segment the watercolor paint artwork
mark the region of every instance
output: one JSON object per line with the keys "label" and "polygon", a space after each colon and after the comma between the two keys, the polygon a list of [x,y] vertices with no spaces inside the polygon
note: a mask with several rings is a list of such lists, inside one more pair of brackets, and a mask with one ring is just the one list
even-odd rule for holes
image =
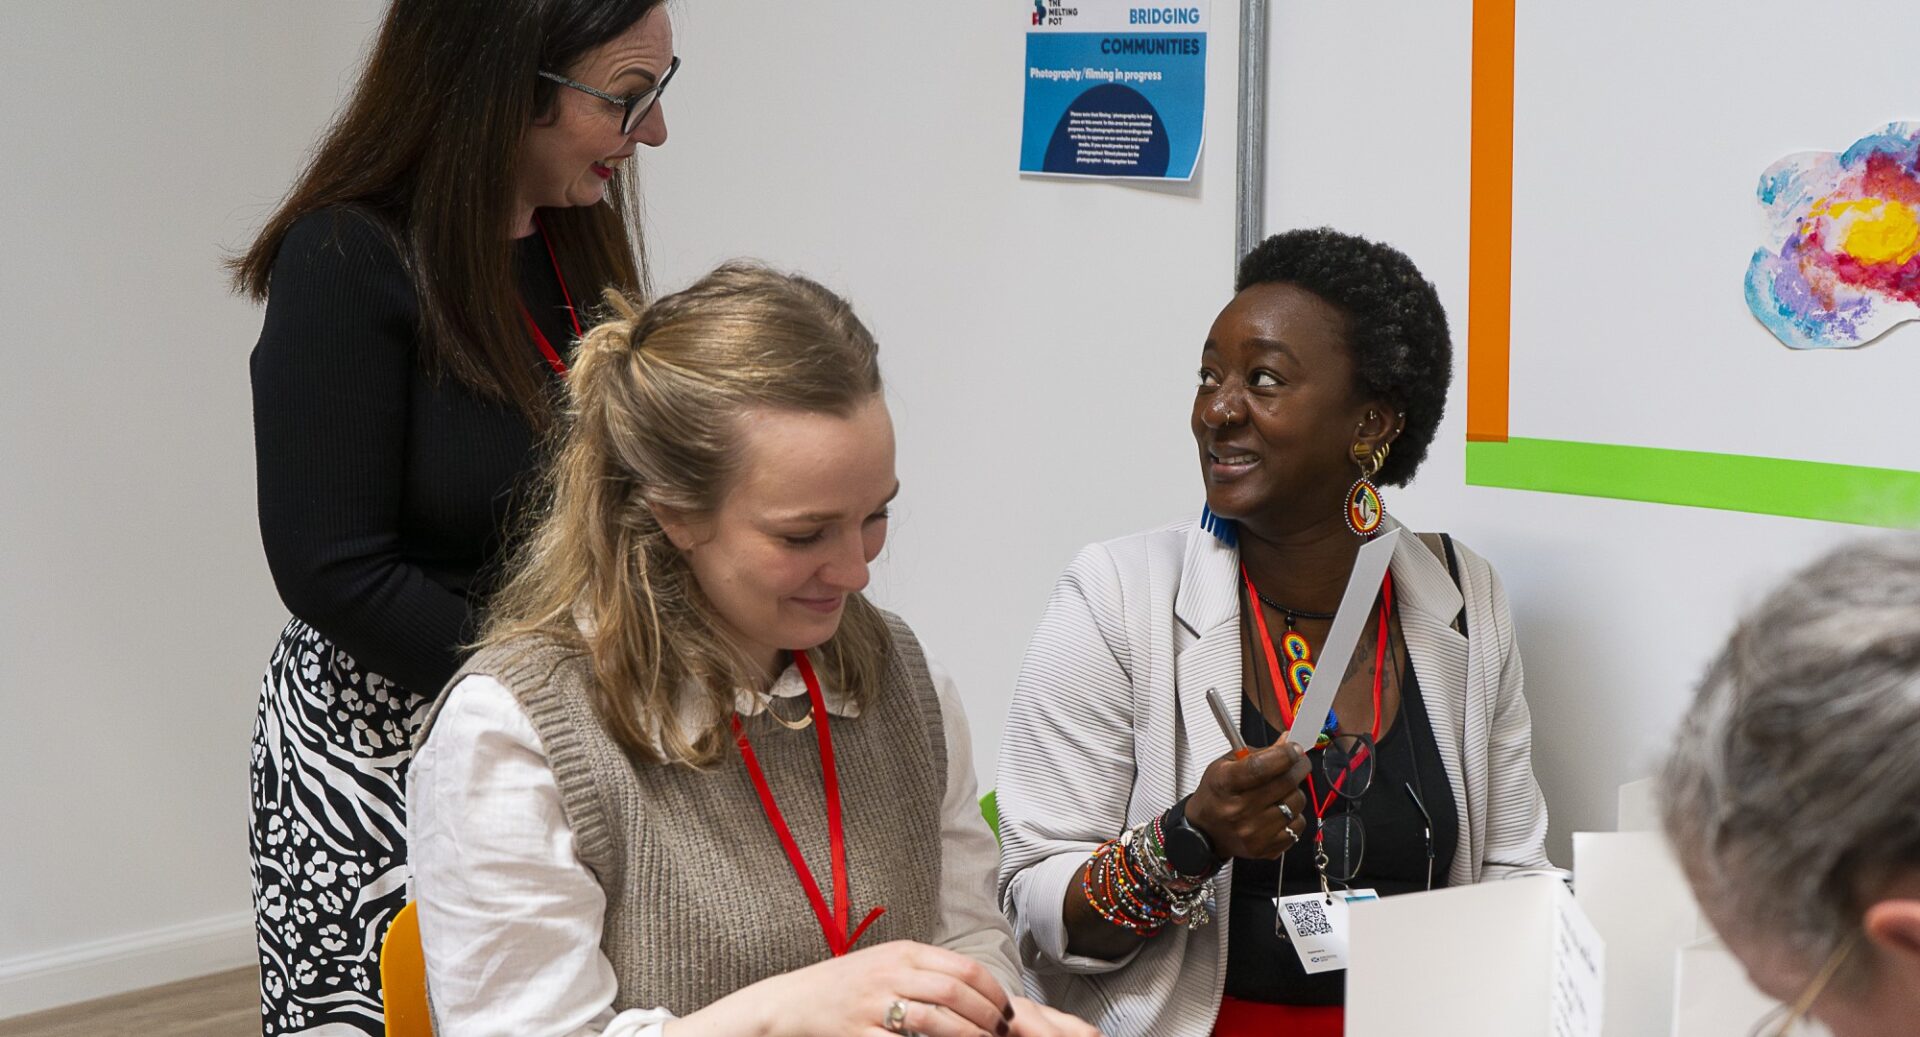
{"label": "watercolor paint artwork", "polygon": [[[1517,19],[1518,0],[1475,0],[1472,7],[1470,218],[1466,369],[1466,483],[1470,486],[1620,499],[1859,525],[1920,529],[1920,476],[1907,426],[1920,331],[1908,324],[1874,348],[1782,352],[1731,299],[1729,265],[1703,250],[1648,261],[1642,234],[1594,233],[1580,239],[1558,221],[1525,216],[1540,199],[1564,197],[1564,157],[1600,138],[1640,144],[1593,151],[1590,185],[1644,181],[1650,145],[1672,149],[1674,132],[1686,134],[1690,204],[1737,221],[1714,239],[1756,260],[1758,312],[1796,346],[1864,345],[1910,308],[1915,281],[1900,282],[1901,216],[1918,210],[1915,123],[1897,123],[1847,147],[1859,131],[1890,122],[1875,110],[1892,98],[1913,96],[1906,65],[1857,63],[1843,92],[1806,114],[1838,129],[1817,143],[1837,148],[1834,154],[1790,157],[1762,185],[1762,197],[1785,208],[1799,190],[1800,214],[1768,212],[1769,239],[1737,227],[1747,204],[1724,185],[1746,185],[1778,155],[1782,119],[1753,108],[1755,75],[1778,77],[1779,26],[1794,0],[1779,0],[1750,19],[1727,19],[1721,0],[1681,0],[1661,8],[1674,33],[1663,41],[1685,61],[1651,62],[1635,77],[1619,77],[1618,55],[1644,44],[1645,24],[1619,5],[1527,4],[1527,18]],[[1568,335],[1567,316],[1592,305],[1593,290],[1534,264],[1576,242],[1602,262],[1641,263],[1634,285],[1657,287],[1659,320]],[[1873,301],[1843,337],[1825,334],[1816,309],[1765,282],[1797,256],[1790,275]],[[1818,217],[1821,257],[1805,257],[1800,221],[1817,203],[1871,199],[1900,201]],[[1859,24],[1906,24],[1914,0],[1845,0]],[[1621,227],[1646,227],[1643,198],[1624,192],[1597,202]],[[1748,112],[1730,137],[1701,138],[1729,104]],[[1728,343],[1731,354],[1662,359],[1699,342]],[[1732,421],[1692,388],[1704,379],[1706,392],[1739,397]],[[1563,359],[1576,348],[1582,376],[1574,382]],[[1796,182],[1793,166],[1825,170]],[[1801,310],[1811,317],[1807,332],[1791,326]],[[1586,409],[1587,421],[1569,421],[1568,406]],[[1595,392],[1596,373],[1613,389]]]}
{"label": "watercolor paint artwork", "polygon": [[1801,152],[1777,161],[1762,174],[1757,194],[1764,212],[1765,244],[1753,254],[1746,276],[1746,298],[1751,312],[1782,343],[1793,349],[1853,348],[1868,345],[1902,322],[1920,320],[1920,122],[1894,122],[1862,138],[1842,152]]}

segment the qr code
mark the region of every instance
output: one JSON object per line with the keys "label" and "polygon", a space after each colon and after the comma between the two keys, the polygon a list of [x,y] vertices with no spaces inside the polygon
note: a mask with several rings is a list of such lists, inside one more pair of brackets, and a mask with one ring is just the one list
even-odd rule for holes
{"label": "qr code", "polygon": [[1283,902],[1282,906],[1288,914],[1298,935],[1302,937],[1320,936],[1330,934],[1334,931],[1325,913],[1320,899],[1316,898],[1312,900]]}

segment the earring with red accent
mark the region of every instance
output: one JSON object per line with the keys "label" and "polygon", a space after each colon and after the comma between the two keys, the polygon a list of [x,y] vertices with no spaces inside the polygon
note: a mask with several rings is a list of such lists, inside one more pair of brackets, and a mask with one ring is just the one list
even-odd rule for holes
{"label": "earring with red accent", "polygon": [[1371,451],[1364,444],[1356,443],[1353,448],[1353,459],[1360,472],[1360,476],[1350,489],[1345,502],[1345,518],[1350,530],[1359,536],[1370,537],[1381,528],[1385,515],[1384,505],[1378,490],[1371,480],[1383,465],[1390,451],[1390,443],[1382,443]]}

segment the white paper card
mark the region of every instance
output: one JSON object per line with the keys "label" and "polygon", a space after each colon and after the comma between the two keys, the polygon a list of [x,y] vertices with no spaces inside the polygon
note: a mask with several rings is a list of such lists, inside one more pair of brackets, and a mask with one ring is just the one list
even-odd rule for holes
{"label": "white paper card", "polygon": [[1554,947],[1550,1034],[1554,1037],[1601,1037],[1604,1006],[1605,944],[1580,906],[1560,883],[1554,905]]}
{"label": "white paper card", "polygon": [[1616,827],[1620,832],[1641,831],[1653,831],[1659,828],[1659,814],[1655,779],[1647,778],[1624,784],[1618,790]]}
{"label": "white paper card", "polygon": [[1346,969],[1349,938],[1349,907],[1351,903],[1378,899],[1377,893],[1371,889],[1335,891],[1329,895],[1318,892],[1275,899],[1276,910],[1304,971],[1310,975]]}
{"label": "white paper card", "polygon": [[1672,1014],[1675,954],[1699,938],[1702,922],[1692,894],[1661,833],[1650,831],[1573,834],[1576,897],[1609,949],[1605,1037],[1638,1037],[1663,1033]]}
{"label": "white paper card", "polygon": [[1286,735],[1286,739],[1305,751],[1315,745],[1348,668],[1354,664],[1354,653],[1389,565],[1401,530],[1395,529],[1375,537],[1360,548],[1334,620],[1318,656],[1321,661],[1308,685],[1304,698]]}
{"label": "white paper card", "polygon": [[1543,1037],[1550,1018],[1555,892],[1565,893],[1560,880],[1535,876],[1391,897],[1351,905],[1345,1034],[1354,1037]]}

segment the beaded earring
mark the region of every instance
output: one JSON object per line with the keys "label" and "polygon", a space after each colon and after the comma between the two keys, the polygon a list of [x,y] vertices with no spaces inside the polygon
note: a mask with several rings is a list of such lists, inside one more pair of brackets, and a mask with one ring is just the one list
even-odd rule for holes
{"label": "beaded earring", "polygon": [[1370,452],[1364,444],[1355,443],[1352,451],[1354,461],[1361,473],[1347,495],[1345,503],[1345,518],[1350,530],[1359,536],[1369,537],[1380,529],[1385,517],[1385,509],[1377,487],[1370,481],[1383,465],[1390,451],[1390,443],[1383,443]]}

